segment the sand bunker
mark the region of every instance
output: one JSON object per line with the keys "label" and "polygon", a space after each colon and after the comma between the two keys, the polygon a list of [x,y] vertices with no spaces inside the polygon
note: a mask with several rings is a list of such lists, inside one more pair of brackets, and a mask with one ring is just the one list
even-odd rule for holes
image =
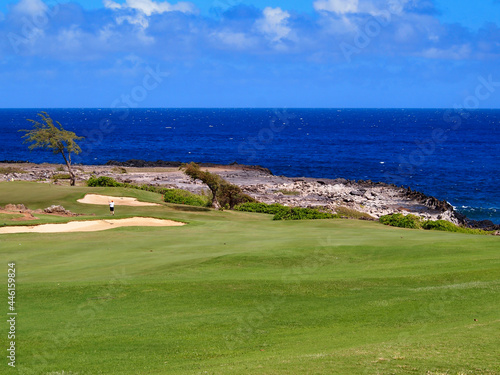
{"label": "sand bunker", "polygon": [[34,226],[22,226],[0,227],[0,234],[25,233],[49,233],[72,232],[89,232],[106,230],[119,227],[140,226],[156,227],[175,226],[181,226],[186,224],[170,220],[165,220],[153,218],[137,217],[133,217],[134,218],[120,219],[100,220],[82,221],[74,221],[62,224],[46,224]]}
{"label": "sand bunker", "polygon": [[116,206],[122,205],[123,206],[160,206],[159,204],[139,201],[135,198],[129,197],[121,197],[109,196],[93,194],[88,194],[83,198],[76,201],[82,203],[88,204],[103,205],[109,205],[110,201],[114,201]]}

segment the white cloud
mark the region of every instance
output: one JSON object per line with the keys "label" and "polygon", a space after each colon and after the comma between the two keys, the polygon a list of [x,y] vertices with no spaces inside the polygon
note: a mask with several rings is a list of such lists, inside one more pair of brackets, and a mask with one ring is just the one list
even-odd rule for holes
{"label": "white cloud", "polygon": [[[193,3],[185,2],[180,2],[173,5],[166,1],[162,2],[156,2],[153,0],[128,0],[123,4],[119,4],[111,0],[105,0],[104,4],[106,8],[114,10],[125,9],[132,9],[142,13],[146,15],[146,16],[150,16],[155,13],[160,14],[175,11],[179,11],[183,13],[196,13],[196,8]],[[37,0],[29,0],[32,1],[39,1]]]}
{"label": "white cloud", "polygon": [[239,49],[247,49],[252,47],[255,45],[255,41],[249,37],[245,33],[239,32],[235,32],[228,30],[224,30],[222,31],[214,32],[211,36],[221,43],[225,45]]}
{"label": "white cloud", "polygon": [[263,11],[263,18],[256,21],[256,25],[259,30],[265,34],[274,42],[280,42],[284,38],[288,37],[291,33],[291,29],[288,25],[287,21],[290,15],[287,11],[283,11],[280,7],[276,8],[266,7]]}
{"label": "white cloud", "polygon": [[121,7],[123,6],[110,0],[104,0],[104,4],[105,8],[115,10],[123,8]]}
{"label": "white cloud", "polygon": [[359,10],[359,0],[318,0],[313,3],[315,10],[320,11],[325,11],[337,13],[341,14],[350,13],[357,13]]}
{"label": "white cloud", "polygon": [[146,16],[143,14],[138,14],[133,16],[129,15],[119,16],[116,18],[116,22],[120,25],[125,21],[133,25],[137,25],[144,29],[148,27],[149,23]]}
{"label": "white cloud", "polygon": [[470,44],[465,44],[463,45],[456,45],[451,47],[447,49],[442,49],[433,47],[423,51],[422,56],[429,59],[459,60],[470,59],[472,51]]}
{"label": "white cloud", "polygon": [[395,15],[401,15],[409,2],[414,0],[317,0],[312,4],[317,12],[328,12],[335,13],[339,15],[346,15],[364,13],[374,16],[386,14],[388,12]]}
{"label": "white cloud", "polygon": [[61,30],[57,36],[57,47],[66,52],[77,52],[81,50],[82,45],[82,41],[85,40],[85,36],[83,32],[75,25],[74,25],[69,28]]}
{"label": "white cloud", "polygon": [[36,15],[42,13],[47,12],[49,8],[48,7],[43,1],[39,0],[21,0],[20,2],[13,7],[13,12],[17,13],[21,13],[31,15]]}
{"label": "white cloud", "polygon": [[118,25],[122,24],[126,22],[137,27],[138,37],[145,43],[154,43],[154,38],[150,37],[145,34],[145,30],[149,27],[149,22],[148,17],[154,14],[160,14],[177,11],[184,13],[189,13],[196,14],[197,10],[193,3],[185,2],[180,2],[173,5],[166,1],[155,2],[154,0],[127,0],[122,5],[111,0],[104,0],[104,5],[106,8],[117,12],[116,21]]}

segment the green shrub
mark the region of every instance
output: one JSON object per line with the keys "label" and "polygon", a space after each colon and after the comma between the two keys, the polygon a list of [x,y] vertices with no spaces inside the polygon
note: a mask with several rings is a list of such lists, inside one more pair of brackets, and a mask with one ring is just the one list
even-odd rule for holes
{"label": "green shrub", "polygon": [[224,180],[222,180],[219,188],[217,194],[217,198],[221,207],[232,209],[237,205],[252,202],[256,202],[256,200],[248,195],[242,192],[241,188],[236,185],[231,184]]}
{"label": "green shrub", "polygon": [[118,182],[112,178],[104,176],[97,178],[93,176],[87,181],[87,186],[92,187],[121,187],[125,184],[122,184]]}
{"label": "green shrub", "polygon": [[55,181],[59,180],[60,179],[71,179],[71,177],[69,173],[55,173],[57,174],[53,174],[51,178]]}
{"label": "green shrub", "polygon": [[405,228],[418,229],[422,227],[422,223],[420,218],[416,216],[411,214],[405,215],[398,213],[393,214],[382,216],[379,220],[382,224],[397,227]]}
{"label": "green shrub", "polygon": [[287,210],[281,210],[274,216],[273,220],[305,220],[326,219],[339,218],[339,215],[331,214],[333,213],[322,212],[316,209],[306,208],[294,207]]}
{"label": "green shrub", "polygon": [[210,204],[210,202],[206,197],[194,194],[188,191],[183,190],[179,189],[165,189],[164,196],[164,201],[170,203],[180,204],[184,204],[194,206],[204,207]]}
{"label": "green shrub", "polygon": [[456,232],[458,228],[457,226],[450,222],[445,220],[441,220],[433,221],[427,220],[429,221],[424,222],[422,226],[423,229],[432,230],[448,231],[452,232]]}
{"label": "green shrub", "polygon": [[257,202],[248,202],[241,204],[237,205],[234,209],[238,211],[253,212],[259,213],[263,213],[275,215],[280,210],[288,209],[290,208],[276,203],[274,204],[269,204]]}
{"label": "green shrub", "polygon": [[412,215],[392,214],[383,216],[379,219],[381,223],[392,226],[417,229],[422,228],[426,230],[434,230],[452,232],[471,234],[477,234],[486,235],[491,233],[483,230],[460,227],[448,221],[444,220],[430,221],[432,220],[423,221],[418,216]]}
{"label": "green shrub", "polygon": [[483,230],[477,229],[466,228],[458,226],[448,221],[444,220],[440,220],[434,221],[429,220],[423,223],[422,228],[429,230],[435,230],[452,232],[472,234],[491,234],[488,232]]}
{"label": "green shrub", "polygon": [[254,202],[252,203],[247,203],[241,204],[235,207],[235,210],[242,211],[264,213],[274,215],[273,220],[300,220],[323,219],[339,218],[338,215],[320,211],[316,209],[293,207],[293,208],[281,205],[276,203],[271,205],[263,203]]}

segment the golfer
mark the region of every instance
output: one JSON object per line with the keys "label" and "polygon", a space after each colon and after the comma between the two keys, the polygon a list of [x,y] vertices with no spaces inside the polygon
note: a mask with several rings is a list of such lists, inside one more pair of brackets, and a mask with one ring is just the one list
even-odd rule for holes
{"label": "golfer", "polygon": [[114,215],[114,201],[112,200],[109,204],[110,210],[110,214],[113,215]]}

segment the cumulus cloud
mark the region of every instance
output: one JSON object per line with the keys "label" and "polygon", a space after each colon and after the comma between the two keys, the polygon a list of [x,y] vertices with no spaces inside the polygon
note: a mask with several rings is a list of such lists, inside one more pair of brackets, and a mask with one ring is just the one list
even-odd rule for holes
{"label": "cumulus cloud", "polygon": [[[184,13],[196,13],[196,8],[193,3],[185,2],[180,2],[176,4],[171,4],[165,1],[163,2],[156,2],[152,0],[128,0],[123,4],[119,4],[111,0],[105,0],[104,3],[105,7],[112,10],[129,9],[135,10],[144,14],[147,16],[151,16],[153,14],[160,14],[168,12],[177,11]],[[39,1],[37,0],[29,0],[32,1]]]}
{"label": "cumulus cloud", "polygon": [[216,40],[217,43],[222,43],[223,45],[241,50],[246,50],[255,47],[256,41],[243,32],[239,32],[228,30],[221,30],[211,34],[211,37]]}
{"label": "cumulus cloud", "polygon": [[256,26],[258,30],[265,34],[268,38],[274,42],[278,43],[289,36],[292,30],[288,25],[288,20],[290,17],[290,13],[279,8],[266,7],[263,11],[263,17],[256,21]]}
{"label": "cumulus cloud", "polygon": [[325,11],[337,13],[341,14],[350,13],[354,13],[358,12],[359,2],[358,0],[318,0],[313,3],[315,10],[320,11]]}
{"label": "cumulus cloud", "polygon": [[[319,16],[291,12],[278,7],[259,8],[240,5],[230,8],[219,18],[211,18],[191,13],[196,10],[191,3],[153,0],[128,0],[122,3],[110,0],[105,0],[105,8],[89,11],[74,3],[59,4],[57,12],[39,0],[21,0],[10,8],[0,26],[0,33],[12,37],[0,41],[0,57],[13,54],[77,60],[92,59],[105,61],[115,54],[130,53],[170,60],[194,59],[200,56],[218,57],[230,50],[235,56],[246,55],[257,59],[268,53],[286,57],[292,55],[301,61],[343,61],[345,57],[341,45],[349,45],[355,52],[352,57],[370,58],[376,56],[418,57],[436,60],[458,60],[491,59],[500,57],[499,32],[497,25],[474,32],[456,25],[443,24],[432,11],[427,1],[401,0],[316,0],[314,4],[317,10],[321,9]],[[38,27],[40,11],[47,13],[42,26]],[[21,11],[28,16],[19,17]],[[385,14],[377,15],[385,10]]]}
{"label": "cumulus cloud", "polygon": [[118,16],[116,17],[116,21],[119,25],[126,21],[127,22],[133,25],[135,25],[139,26],[143,29],[145,29],[149,26],[149,22],[147,18],[144,14],[138,13],[140,14],[132,15],[128,15]]}
{"label": "cumulus cloud", "polygon": [[43,1],[39,0],[21,0],[20,2],[13,6],[12,12],[15,13],[29,15],[36,15],[42,13],[47,12],[49,8]]}
{"label": "cumulus cloud", "polygon": [[154,37],[146,34],[146,30],[150,24],[149,18],[153,15],[160,15],[171,12],[178,12],[186,14],[194,14],[198,12],[194,4],[187,2],[179,2],[175,4],[172,4],[166,1],[161,1],[157,2],[153,0],[127,0],[122,5],[111,0],[104,0],[104,7],[117,13],[115,20],[118,25],[120,25],[126,22],[134,26],[136,30],[136,35],[137,39],[146,44],[152,44],[156,41]]}
{"label": "cumulus cloud", "polygon": [[444,49],[433,47],[426,50],[422,52],[422,56],[429,59],[455,60],[462,60],[470,58],[472,50],[470,44],[465,44],[463,45],[456,45],[449,47],[451,48]]}
{"label": "cumulus cloud", "polygon": [[57,36],[57,42],[58,48],[67,52],[76,52],[80,51],[82,43],[84,36],[83,32],[75,25],[67,29],[62,29]]}
{"label": "cumulus cloud", "polygon": [[421,12],[432,12],[432,4],[425,0],[418,1],[416,0],[316,0],[313,4],[314,9],[318,12],[323,13],[330,13],[343,16],[351,16],[357,14],[369,14],[375,16],[383,14],[388,12],[392,14],[401,15],[405,10],[409,10]]}

